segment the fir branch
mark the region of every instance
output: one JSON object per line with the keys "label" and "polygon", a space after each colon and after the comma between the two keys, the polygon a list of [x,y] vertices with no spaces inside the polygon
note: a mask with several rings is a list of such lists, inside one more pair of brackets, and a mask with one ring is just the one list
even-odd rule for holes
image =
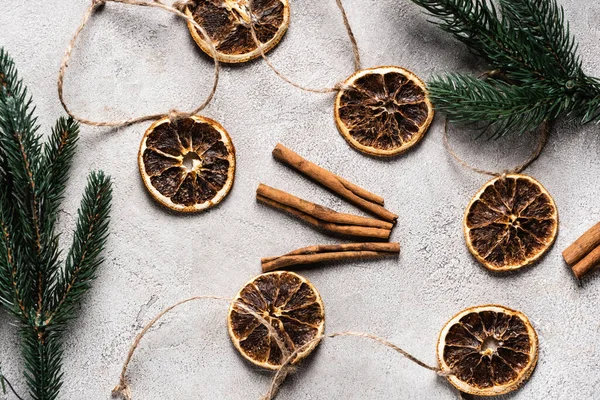
{"label": "fir branch", "polygon": [[103,260],[100,256],[107,239],[109,214],[112,194],[110,180],[101,172],[92,174],[89,178],[87,187],[78,213],[79,217],[72,245],[66,261],[66,266],[59,276],[53,295],[53,313],[46,318],[45,325],[61,325],[68,321],[72,316],[77,306],[95,278],[97,269]]}
{"label": "fir branch", "polygon": [[60,331],[51,329],[38,330],[35,326],[26,326],[21,329],[21,337],[22,351],[25,363],[25,368],[24,375],[29,389],[29,394],[33,400],[52,400],[57,399],[62,383],[63,374],[61,373],[63,352]]}
{"label": "fir branch", "polygon": [[71,117],[67,118],[61,117],[57,122],[52,132],[50,139],[44,144],[44,155],[42,163],[45,167],[44,175],[42,181],[44,186],[41,191],[47,193],[44,214],[49,217],[55,218],[58,207],[63,196],[73,158],[76,148],[79,132],[79,126]]}
{"label": "fir branch", "polygon": [[530,88],[513,85],[494,79],[482,80],[466,74],[454,74],[433,78],[429,84],[430,95],[435,99],[436,108],[447,115],[451,121],[472,124],[481,123],[492,132],[510,132],[523,133],[534,129],[547,119],[556,117],[561,110],[562,98],[560,93],[552,95],[552,87],[540,85]]}
{"label": "fir branch", "polygon": [[562,8],[555,0],[498,0],[499,9],[489,0],[412,0],[435,18],[432,22],[465,44],[471,52],[483,58],[496,74],[484,81],[459,74],[448,74],[443,77],[436,77],[429,82],[431,97],[437,109],[447,114],[449,121],[475,123],[483,123],[495,136],[530,131],[543,122],[565,117],[585,123],[600,121],[600,80],[584,75],[580,58],[577,53],[577,43],[571,33]]}
{"label": "fir branch", "polygon": [[501,19],[497,10],[493,3],[486,0],[412,0],[417,4],[423,7],[433,16],[439,18],[435,22],[443,30],[451,34],[466,45],[470,51],[486,60],[490,65],[491,69],[501,69],[511,76],[530,78],[534,75],[538,77],[543,76],[542,68],[532,49],[529,44],[524,42],[521,32],[515,30]]}
{"label": "fir branch", "polygon": [[19,260],[15,253],[15,249],[10,230],[12,214],[10,211],[10,205],[7,194],[4,191],[0,193],[0,304],[4,304],[7,309],[24,322],[26,322],[27,310],[32,306],[25,295],[28,293],[27,277],[22,274],[23,269],[18,265]]}
{"label": "fir branch", "polygon": [[14,63],[2,52],[0,70],[8,90],[0,91],[0,146],[5,162],[7,173],[10,177],[12,195],[10,200],[16,204],[12,209],[18,217],[13,218],[12,236],[16,246],[29,250],[21,252],[24,258],[22,264],[26,270],[31,286],[29,292],[35,294],[35,302],[40,308],[42,304],[43,266],[38,264],[40,257],[44,251],[41,235],[39,208],[40,203],[37,194],[36,180],[39,169],[40,149],[39,138],[36,134],[38,128],[33,113],[32,101],[23,84],[18,78]]}
{"label": "fir branch", "polygon": [[11,59],[0,48],[0,182],[3,186],[0,196],[0,302],[20,322],[21,346],[25,364],[24,373],[31,397],[35,400],[56,400],[62,385],[62,334],[67,328],[67,322],[75,316],[77,308],[102,262],[101,253],[106,243],[111,197],[110,180],[100,172],[91,174],[83,197],[73,244],[64,267],[60,264],[58,237],[55,231],[59,205],[64,193],[78,137],[78,125],[71,119],[59,119],[49,139],[42,147],[31,101]]}
{"label": "fir branch", "polygon": [[[516,27],[527,33],[537,41],[530,45],[540,45],[543,51],[547,51],[547,62],[553,66],[553,71],[559,73],[569,79],[582,75],[581,59],[577,54],[577,43],[570,33],[569,23],[565,20],[564,11],[556,2],[544,0],[500,0],[503,14],[510,22],[511,26]],[[554,59],[554,64],[550,61]]]}

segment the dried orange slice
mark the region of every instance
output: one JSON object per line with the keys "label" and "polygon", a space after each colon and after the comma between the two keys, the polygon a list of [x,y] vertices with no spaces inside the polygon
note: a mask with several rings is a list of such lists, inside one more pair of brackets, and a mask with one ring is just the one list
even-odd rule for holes
{"label": "dried orange slice", "polygon": [[466,210],[463,225],[468,248],[471,252],[486,268],[496,271],[505,271],[518,269],[536,261],[548,250],[555,241],[558,231],[558,213],[554,200],[543,186],[537,181],[529,176],[517,174],[508,174],[491,180],[483,186],[471,201]]}
{"label": "dried orange slice", "polygon": [[[250,24],[254,27],[257,39],[261,43],[264,52],[268,52],[277,45],[287,30],[290,18],[290,13],[288,0],[192,0],[183,11],[205,29],[217,53],[218,60],[227,63],[239,63],[251,60],[262,55],[252,35]],[[194,27],[192,23],[188,22],[188,28],[193,38],[202,50],[212,57],[213,53],[204,36]]]}
{"label": "dried orange slice", "polygon": [[526,316],[520,312],[496,305],[487,305],[467,309],[453,317],[445,326],[441,332],[438,340],[437,353],[439,364],[443,371],[451,371],[452,375],[448,376],[449,382],[462,392],[477,396],[495,396],[505,394],[518,388],[527,381],[536,366],[538,358],[538,341],[537,334]]}
{"label": "dried orange slice", "polygon": [[335,103],[335,118],[339,131],[351,146],[364,153],[382,157],[397,155],[407,150],[419,142],[427,130],[434,116],[434,112],[425,85],[416,75],[404,68],[393,67],[380,67],[358,71],[347,79],[338,94]]}
{"label": "dried orange slice", "polygon": [[173,210],[183,212],[195,212],[205,210],[221,202],[233,186],[235,169],[235,150],[228,133],[219,123],[208,118],[197,116],[187,118],[172,122],[166,117],[155,122],[146,132],[143,138],[139,152],[138,161],[140,172],[145,185],[153,198],[163,205]]}
{"label": "dried orange slice", "polygon": [[[244,358],[256,365],[271,370],[278,369],[288,357],[296,351],[298,352],[293,362],[297,362],[309,355],[319,343],[318,339],[324,332],[324,307],[320,295],[308,280],[292,272],[282,271],[262,274],[248,282],[240,291],[231,303],[228,319],[228,326],[231,339]],[[261,321],[251,314],[248,309],[265,319]]]}

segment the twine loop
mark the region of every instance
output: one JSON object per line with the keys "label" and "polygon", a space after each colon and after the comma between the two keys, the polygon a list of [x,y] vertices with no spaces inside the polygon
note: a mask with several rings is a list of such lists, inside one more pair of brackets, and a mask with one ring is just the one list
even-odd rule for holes
{"label": "twine loop", "polygon": [[444,125],[444,132],[443,139],[445,147],[448,152],[459,164],[477,173],[497,177],[505,177],[509,174],[516,174],[520,173],[528,167],[535,161],[538,159],[546,145],[550,134],[550,124],[548,121],[544,121],[539,127],[540,133],[540,138],[538,144],[528,159],[524,162],[511,169],[506,169],[501,172],[500,173],[478,168],[470,164],[464,160],[454,151],[449,142],[448,131],[448,119],[446,118]]}
{"label": "twine loop", "polygon": [[[275,67],[266,54],[263,45],[258,39],[253,23],[249,24],[252,37],[260,52],[263,59],[269,68],[281,79],[287,83],[301,90],[308,92],[325,94],[326,93],[338,92],[346,87],[344,81],[338,82],[332,87],[320,89],[310,88],[295,82],[282,73],[279,69]],[[342,3],[342,0],[336,0],[336,3],[342,15],[343,22],[352,47],[354,67],[355,72],[361,70],[361,62],[360,53],[357,41],[348,19],[346,11]],[[248,6],[252,16],[252,1],[249,1]]]}
{"label": "twine loop", "polygon": [[[218,85],[220,69],[220,64],[217,58],[217,52],[205,29],[201,26],[192,18],[183,13],[183,7],[188,4],[189,0],[176,2],[183,4],[181,9],[166,5],[158,0],[145,1],[143,0],[92,0],[91,4],[86,11],[82,20],[79,26],[76,30],[68,45],[62,60],[57,81],[57,87],[60,102],[67,114],[74,119],[83,124],[94,126],[117,127],[121,127],[131,125],[136,123],[168,117],[172,120],[180,118],[184,115],[188,117],[196,114],[203,110],[212,100],[215,94]],[[86,26],[94,12],[101,6],[105,5],[107,2],[111,2],[137,6],[157,8],[174,14],[192,24],[204,38],[209,46],[211,55],[214,62],[214,73],[213,84],[211,90],[203,102],[196,108],[192,111],[187,113],[171,110],[167,113],[158,113],[117,121],[95,121],[81,117],[72,112],[66,103],[64,96],[64,77],[70,61],[72,53],[78,38]]]}

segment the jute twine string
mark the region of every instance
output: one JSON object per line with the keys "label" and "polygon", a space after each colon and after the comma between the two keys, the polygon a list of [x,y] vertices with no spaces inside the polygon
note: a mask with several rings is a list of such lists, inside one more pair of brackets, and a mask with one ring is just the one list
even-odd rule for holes
{"label": "jute twine string", "polygon": [[395,351],[416,364],[424,368],[434,372],[440,376],[446,377],[452,375],[451,371],[442,370],[441,368],[431,366],[421,361],[396,345],[380,337],[369,333],[346,331],[319,336],[294,351],[291,356],[286,359],[274,376],[267,393],[260,400],[270,400],[274,399],[280,387],[283,383],[288,375],[293,372],[293,368],[292,364],[298,354],[302,352],[313,344],[327,338],[346,337],[351,336],[363,338],[377,342]]}
{"label": "jute twine string", "polygon": [[[189,117],[198,113],[206,107],[211,101],[215,95],[219,79],[220,65],[217,59],[217,53],[205,29],[201,26],[192,18],[188,16],[178,9],[164,4],[158,0],[149,1],[135,0],[93,0],[92,3],[86,11],[82,20],[74,35],[70,41],[62,60],[57,83],[59,99],[67,114],[76,120],[83,124],[94,126],[121,127],[141,122],[169,117],[172,121],[175,120]],[[121,3],[123,4],[161,9],[174,14],[194,25],[197,30],[201,33],[209,45],[214,63],[214,76],[213,85],[209,93],[204,102],[191,112],[184,112],[173,109],[166,113],[161,113],[153,114],[117,121],[94,121],[75,115],[67,105],[63,95],[64,77],[75,45],[79,36],[86,26],[90,18],[98,9],[98,8],[108,2]]]}
{"label": "jute twine string", "polygon": [[[264,60],[269,67],[278,77],[287,83],[301,90],[314,93],[330,93],[339,91],[345,87],[343,80],[330,88],[318,89],[306,87],[293,81],[276,68],[266,54],[262,44],[258,39],[253,23],[249,24],[249,25],[252,36]],[[359,52],[358,44],[348,19],[347,14],[341,0],[336,0],[336,3],[342,14],[343,22],[352,46],[354,61],[354,68],[356,72],[361,69],[360,50]],[[252,0],[248,2],[250,11],[252,15]]]}
{"label": "jute twine string", "polygon": [[524,163],[520,164],[512,169],[504,171],[500,173],[478,168],[471,165],[462,159],[452,148],[449,142],[448,133],[448,119],[445,119],[443,139],[445,147],[448,152],[459,164],[477,173],[497,177],[501,177],[511,173],[520,173],[533,163],[534,161],[538,159],[546,145],[548,140],[550,130],[548,121],[543,122],[539,128],[540,132],[540,138],[538,144],[529,158]]}
{"label": "jute twine string", "polygon": [[[235,305],[254,317],[268,330],[270,335],[276,342],[282,352],[284,360],[274,375],[268,390],[261,400],[273,400],[288,375],[294,372],[295,368],[294,364],[298,355],[316,343],[327,338],[345,337],[352,336],[368,339],[381,344],[397,352],[416,364],[434,372],[440,376],[447,376],[452,375],[451,371],[443,370],[438,367],[431,366],[421,361],[396,345],[378,336],[368,333],[350,331],[321,335],[313,339],[290,353],[289,349],[271,323],[247,305],[239,301],[235,301]],[[126,359],[122,368],[118,385],[112,391],[112,396],[121,398],[125,400],[133,400],[132,394],[127,375],[127,370],[134,354],[139,346],[142,339],[153,326],[168,313],[179,306],[193,301],[210,299],[230,302],[234,300],[225,297],[205,295],[206,296],[196,296],[182,300],[166,308],[156,315],[142,330],[136,337],[129,350]]]}
{"label": "jute twine string", "polygon": [[119,383],[112,391],[112,397],[120,397],[126,400],[132,400],[132,394],[128,383],[127,374],[127,370],[134,353],[137,349],[141,340],[150,329],[165,315],[174,309],[184,304],[197,300],[211,299],[216,300],[230,301],[232,300],[224,297],[206,295],[208,296],[196,296],[182,300],[164,309],[151,320],[136,337],[129,350],[121,372]]}

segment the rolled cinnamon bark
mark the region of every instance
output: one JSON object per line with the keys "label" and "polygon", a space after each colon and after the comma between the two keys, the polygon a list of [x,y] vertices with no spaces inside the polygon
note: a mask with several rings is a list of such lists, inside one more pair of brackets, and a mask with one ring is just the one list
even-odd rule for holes
{"label": "rolled cinnamon bark", "polygon": [[573,272],[578,279],[581,279],[585,275],[593,270],[600,265],[600,246],[598,246],[572,267]]}
{"label": "rolled cinnamon bark", "polygon": [[343,198],[366,211],[371,213],[386,221],[393,223],[397,220],[398,216],[383,207],[384,202],[383,198],[368,191],[342,178],[319,166],[303,158],[291,150],[278,143],[273,151],[273,156],[278,160],[286,164],[316,181],[334,192]]}
{"label": "rolled cinnamon bark", "polygon": [[586,232],[570,246],[562,252],[563,257],[567,264],[572,267],[579,262],[591,252],[599,246],[600,246],[600,222]]}
{"label": "rolled cinnamon bark", "polygon": [[282,204],[296,209],[323,221],[341,224],[380,228],[390,230],[393,226],[391,223],[372,218],[368,218],[346,213],[340,213],[328,208],[302,199],[280,190],[268,186],[261,183],[257,189],[257,195],[268,198]]}
{"label": "rolled cinnamon bark", "polygon": [[332,261],[374,258],[394,256],[399,255],[400,247],[399,243],[354,243],[352,244],[330,245],[319,245],[302,248],[281,256],[264,258],[261,261],[263,272],[267,272],[296,265],[304,265]]}
{"label": "rolled cinnamon bark", "polygon": [[337,224],[321,220],[299,210],[276,201],[264,196],[257,194],[257,200],[262,203],[290,214],[318,228],[332,233],[356,237],[374,238],[387,240],[391,233],[391,229],[386,229],[353,225]]}

